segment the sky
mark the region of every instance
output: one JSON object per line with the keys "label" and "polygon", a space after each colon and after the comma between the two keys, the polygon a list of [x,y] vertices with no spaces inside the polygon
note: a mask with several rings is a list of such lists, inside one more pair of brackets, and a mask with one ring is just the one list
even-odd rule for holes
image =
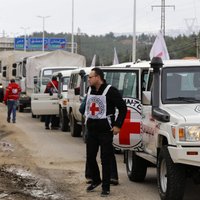
{"label": "sky", "polygon": [[[45,18],[45,24],[44,29],[48,32],[61,33],[59,32],[68,33],[72,33],[72,2],[74,1],[74,34],[76,34],[79,28],[81,33],[85,33],[89,35],[103,35],[110,32],[117,33],[133,33],[133,10],[134,0],[4,0],[0,0],[1,7],[0,16],[0,38],[4,32],[4,36],[16,37],[25,33],[30,34],[33,32],[39,32],[43,31],[43,26],[42,19],[37,16],[48,17],[49,18]],[[165,0],[165,4],[175,6],[175,10],[173,7],[166,7],[165,12],[165,27],[166,33],[173,29],[184,31],[187,31],[189,26],[191,26],[190,30],[195,31],[199,29],[200,17],[200,12],[197,11],[200,9],[200,0]],[[151,7],[157,5],[161,5],[161,0],[136,0],[136,33],[145,33],[150,32],[155,33],[159,31],[161,26],[161,7]]]}

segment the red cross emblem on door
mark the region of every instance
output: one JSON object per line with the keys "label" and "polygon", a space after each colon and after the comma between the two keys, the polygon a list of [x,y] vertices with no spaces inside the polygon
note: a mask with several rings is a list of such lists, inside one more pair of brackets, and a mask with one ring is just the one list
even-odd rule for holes
{"label": "red cross emblem on door", "polygon": [[94,115],[96,114],[94,113],[99,111],[99,107],[96,106],[97,104],[93,102],[90,107],[91,114]]}
{"label": "red cross emblem on door", "polygon": [[140,123],[138,122],[131,122],[131,112],[132,111],[128,110],[126,116],[126,117],[120,131],[119,136],[119,144],[128,145],[130,145],[130,135],[133,134],[140,134]]}

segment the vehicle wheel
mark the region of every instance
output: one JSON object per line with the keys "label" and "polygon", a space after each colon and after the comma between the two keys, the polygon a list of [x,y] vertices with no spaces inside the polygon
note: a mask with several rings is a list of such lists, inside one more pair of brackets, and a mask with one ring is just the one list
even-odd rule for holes
{"label": "vehicle wheel", "polygon": [[4,94],[3,95],[3,90],[1,88],[0,93],[0,102],[3,102]]}
{"label": "vehicle wheel", "polygon": [[87,127],[85,125],[85,120],[83,116],[82,117],[82,137],[85,144],[87,141]]}
{"label": "vehicle wheel", "polygon": [[85,125],[82,125],[82,135],[84,143],[88,142],[87,141],[87,129]]}
{"label": "vehicle wheel", "polygon": [[32,112],[31,115],[32,113],[32,118],[36,118],[36,114],[35,116]]}
{"label": "vehicle wheel", "polygon": [[45,122],[46,115],[45,117],[45,115],[41,115],[40,118],[40,122]]}
{"label": "vehicle wheel", "polygon": [[77,124],[77,122],[73,115],[72,111],[70,114],[70,128],[71,136],[74,137],[80,137],[81,135],[81,126]]}
{"label": "vehicle wheel", "polygon": [[181,200],[183,199],[185,184],[186,174],[185,169],[183,165],[173,163],[168,150],[166,146],[165,146],[161,148],[158,158],[157,171],[158,177],[157,175],[158,188],[160,196],[162,200],[173,200],[171,199]]}
{"label": "vehicle wheel", "polygon": [[66,132],[69,131],[69,120],[67,116],[66,110],[60,110],[60,120],[61,130]]}
{"label": "vehicle wheel", "polygon": [[146,177],[147,167],[147,161],[146,161],[142,158],[136,155],[134,151],[128,151],[130,150],[126,151],[126,166],[127,174],[130,180],[136,182],[140,182],[144,181],[145,177]]}
{"label": "vehicle wheel", "polygon": [[18,107],[18,111],[21,112],[25,111],[24,110],[24,109],[23,105],[19,105]]}

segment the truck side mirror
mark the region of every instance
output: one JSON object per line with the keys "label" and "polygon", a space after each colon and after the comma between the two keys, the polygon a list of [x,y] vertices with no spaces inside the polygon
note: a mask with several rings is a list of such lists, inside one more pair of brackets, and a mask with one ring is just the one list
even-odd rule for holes
{"label": "truck side mirror", "polygon": [[85,70],[80,70],[79,75],[82,77],[84,77],[86,73]]}
{"label": "truck side mirror", "polygon": [[76,87],[78,88],[74,88],[74,91],[75,95],[80,95],[80,87]]}
{"label": "truck side mirror", "polygon": [[34,84],[36,85],[38,83],[37,76],[34,76]]}
{"label": "truck side mirror", "polygon": [[151,105],[151,91],[143,91],[142,94],[142,104],[145,105]]}
{"label": "truck side mirror", "polygon": [[2,76],[5,77],[6,77],[6,71],[3,71]]}
{"label": "truck side mirror", "polygon": [[16,76],[16,68],[12,70],[12,76]]}

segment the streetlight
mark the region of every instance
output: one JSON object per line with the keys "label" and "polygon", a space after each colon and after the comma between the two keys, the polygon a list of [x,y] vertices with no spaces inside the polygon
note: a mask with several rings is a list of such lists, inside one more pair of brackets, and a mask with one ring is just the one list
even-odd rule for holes
{"label": "streetlight", "polygon": [[42,47],[42,51],[44,51],[44,47],[45,33],[45,19],[51,17],[49,16],[38,16],[36,17],[42,18],[43,22],[43,34]]}
{"label": "streetlight", "polygon": [[132,62],[135,62],[136,60],[136,0],[134,0],[133,7],[133,34],[132,49]]}
{"label": "streetlight", "polygon": [[72,47],[71,45],[71,52],[74,53],[74,0],[72,0],[72,30],[71,43]]}
{"label": "streetlight", "polygon": [[26,51],[26,30],[30,29],[28,28],[30,27],[19,27],[24,30],[24,51]]}

